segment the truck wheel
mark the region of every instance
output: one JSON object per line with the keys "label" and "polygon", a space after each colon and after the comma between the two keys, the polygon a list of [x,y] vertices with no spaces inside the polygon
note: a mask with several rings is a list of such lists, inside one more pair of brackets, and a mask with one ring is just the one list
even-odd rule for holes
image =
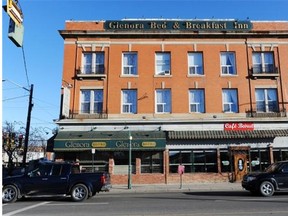
{"label": "truck wheel", "polygon": [[76,202],[80,202],[86,200],[88,198],[88,194],[89,192],[87,187],[83,184],[76,184],[72,189],[71,194],[72,200]]}
{"label": "truck wheel", "polygon": [[263,181],[265,182],[261,183],[260,188],[260,193],[264,196],[271,196],[273,195],[275,190],[274,191],[274,187],[272,183],[268,181]]}
{"label": "truck wheel", "polygon": [[18,192],[17,188],[15,186],[11,185],[7,185],[3,188],[2,193],[2,202],[5,203],[11,203],[16,201],[17,200]]}

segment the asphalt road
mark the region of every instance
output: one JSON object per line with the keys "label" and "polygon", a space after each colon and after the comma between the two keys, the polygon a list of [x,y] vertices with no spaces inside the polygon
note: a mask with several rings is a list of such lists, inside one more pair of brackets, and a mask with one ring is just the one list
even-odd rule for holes
{"label": "asphalt road", "polygon": [[288,193],[278,193],[274,196],[269,198],[250,195],[250,193],[245,191],[214,191],[198,191],[196,192],[156,192],[116,194],[102,193],[98,194],[94,197],[82,203],[76,203],[67,198],[37,198],[22,200],[12,204],[2,204],[2,211],[3,216],[10,216],[15,215],[20,216],[46,216],[50,215],[71,216],[87,216],[91,215],[96,216],[173,216],[171,215],[186,216],[196,216],[201,215],[214,216],[269,216],[288,216]]}

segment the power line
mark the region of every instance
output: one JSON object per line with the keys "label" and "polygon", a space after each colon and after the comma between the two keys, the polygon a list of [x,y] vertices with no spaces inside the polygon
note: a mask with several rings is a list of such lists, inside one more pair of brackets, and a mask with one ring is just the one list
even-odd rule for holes
{"label": "power line", "polygon": [[21,96],[10,98],[5,99],[1,100],[4,102],[7,101],[21,98],[29,96],[30,95],[23,95],[25,96]]}
{"label": "power line", "polygon": [[30,86],[30,84],[29,80],[27,67],[25,54],[24,49],[24,45],[22,45],[22,52],[24,64],[25,73],[28,86]]}

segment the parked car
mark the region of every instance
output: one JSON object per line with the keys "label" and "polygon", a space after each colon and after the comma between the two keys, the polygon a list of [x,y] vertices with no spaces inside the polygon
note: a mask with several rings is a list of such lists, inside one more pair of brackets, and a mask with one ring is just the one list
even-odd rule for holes
{"label": "parked car", "polygon": [[22,197],[37,196],[53,196],[58,195],[65,196],[70,195],[73,201],[83,201],[88,198],[93,196],[97,193],[104,190],[108,191],[111,187],[109,174],[105,172],[85,173],[80,173],[79,165],[65,162],[36,161],[21,175],[3,177],[2,194],[2,199],[3,203],[14,202]]}
{"label": "parked car", "polygon": [[244,176],[242,182],[242,187],[247,190],[254,194],[259,194],[259,193],[264,196],[271,196],[273,195],[275,191],[284,191],[284,190],[288,191],[288,161],[280,161],[282,162],[277,162],[269,166],[264,172],[256,173],[251,173]]}

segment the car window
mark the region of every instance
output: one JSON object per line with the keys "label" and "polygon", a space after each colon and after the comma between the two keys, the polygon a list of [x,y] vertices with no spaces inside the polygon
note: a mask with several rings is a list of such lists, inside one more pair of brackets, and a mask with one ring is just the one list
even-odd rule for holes
{"label": "car window", "polygon": [[57,176],[61,175],[62,169],[62,165],[60,164],[56,164],[58,165],[54,165],[52,169],[51,175],[53,176]]}
{"label": "car window", "polygon": [[31,178],[32,177],[36,177],[39,176],[41,177],[50,175],[51,170],[52,166],[53,165],[46,165],[42,164],[40,165],[30,173]]}
{"label": "car window", "polygon": [[287,173],[288,173],[288,164],[285,164],[282,169],[282,172]]}

